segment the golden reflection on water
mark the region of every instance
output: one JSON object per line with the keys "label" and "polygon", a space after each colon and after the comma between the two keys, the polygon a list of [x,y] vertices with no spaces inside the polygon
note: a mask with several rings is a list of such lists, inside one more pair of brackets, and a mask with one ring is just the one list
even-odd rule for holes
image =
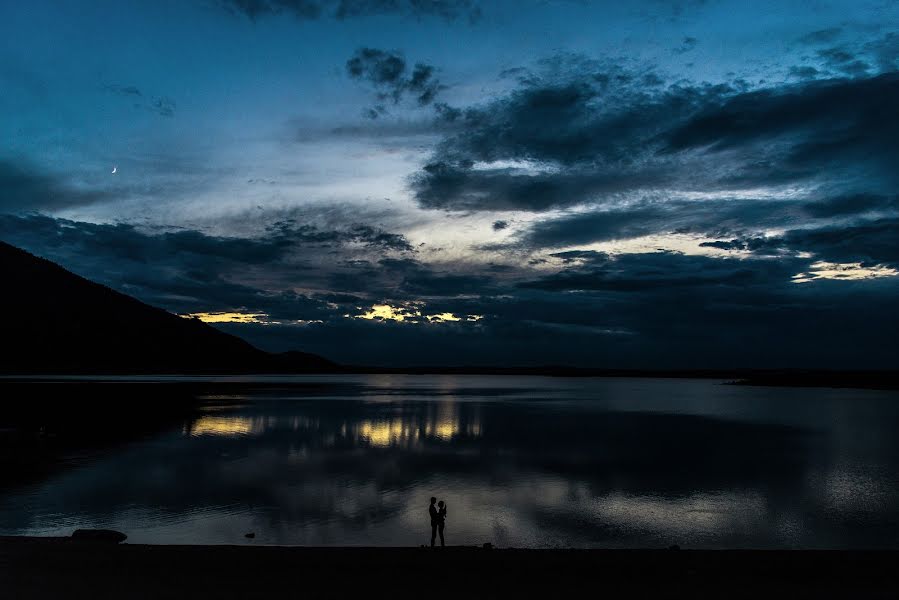
{"label": "golden reflection on water", "polygon": [[400,418],[389,421],[373,421],[367,420],[360,423],[357,428],[357,433],[359,437],[374,446],[385,447],[396,445],[404,445],[411,441],[417,441],[419,437],[418,428]]}
{"label": "golden reflection on water", "polygon": [[264,428],[264,423],[259,420],[240,416],[229,416],[211,415],[202,417],[185,429],[185,434],[196,437],[201,436],[221,436],[228,437],[243,436],[261,433]]}
{"label": "golden reflection on water", "polygon": [[427,439],[436,439],[442,441],[449,441],[461,435],[468,437],[479,437],[481,433],[480,419],[476,412],[463,422],[457,405],[453,402],[442,402],[435,413],[424,415],[413,414],[383,419],[367,419],[355,424],[344,425],[343,431],[352,431],[355,437],[372,446],[379,447],[404,446],[413,446]]}
{"label": "golden reflection on water", "polygon": [[303,416],[276,417],[272,416],[253,417],[216,413],[208,414],[185,426],[183,434],[190,437],[213,436],[225,437],[260,436],[271,430],[286,430],[312,432],[326,445],[333,445],[340,439],[353,441],[358,444],[383,448],[396,446],[410,448],[429,440],[447,442],[459,437],[476,438],[481,436],[480,414],[477,409],[462,411],[454,400],[430,404],[425,411],[407,411],[397,414],[347,420],[339,424],[323,422],[318,418]]}

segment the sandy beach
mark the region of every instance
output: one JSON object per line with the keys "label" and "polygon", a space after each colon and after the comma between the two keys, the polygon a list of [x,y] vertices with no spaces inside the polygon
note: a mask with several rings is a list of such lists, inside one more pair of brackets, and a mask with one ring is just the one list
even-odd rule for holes
{"label": "sandy beach", "polygon": [[6,599],[80,598],[274,598],[293,597],[340,598],[351,597],[434,598],[559,597],[608,595],[698,598],[756,598],[761,595],[796,598],[895,598],[899,593],[899,552],[827,551],[560,550],[529,550],[452,547],[444,549],[416,548],[316,548],[245,546],[158,546],[77,542],[63,538],[5,538],[0,538],[0,586]]}

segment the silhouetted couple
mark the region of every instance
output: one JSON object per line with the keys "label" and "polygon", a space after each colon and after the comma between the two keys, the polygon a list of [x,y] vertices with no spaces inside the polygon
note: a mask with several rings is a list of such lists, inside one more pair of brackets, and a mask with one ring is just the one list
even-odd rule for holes
{"label": "silhouetted couple", "polygon": [[444,531],[447,513],[447,508],[445,502],[441,500],[438,504],[436,497],[431,497],[430,501],[429,512],[431,523],[431,547],[435,546],[436,537],[439,531],[441,547],[445,546]]}

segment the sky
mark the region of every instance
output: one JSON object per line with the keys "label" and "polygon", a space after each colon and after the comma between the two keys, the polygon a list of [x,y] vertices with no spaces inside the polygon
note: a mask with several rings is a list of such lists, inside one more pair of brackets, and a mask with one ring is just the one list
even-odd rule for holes
{"label": "sky", "polygon": [[346,363],[392,365],[568,365],[616,368],[714,368],[759,367],[879,368],[899,365],[899,187],[899,4],[887,1],[579,0],[35,0],[0,4],[0,239],[172,313],[196,316],[270,351],[304,350]]}

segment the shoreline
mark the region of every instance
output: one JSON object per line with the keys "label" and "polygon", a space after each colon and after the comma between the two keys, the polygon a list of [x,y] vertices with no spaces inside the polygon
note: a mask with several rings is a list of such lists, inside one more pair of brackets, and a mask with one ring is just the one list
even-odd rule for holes
{"label": "shoreline", "polygon": [[[20,385],[40,383],[81,383],[158,384],[232,389],[292,387],[299,384],[286,381],[266,381],[264,378],[308,376],[317,377],[356,375],[421,375],[528,376],[579,379],[599,378],[608,379],[680,379],[719,380],[725,385],[796,388],[854,389],[890,391],[899,390],[899,370],[858,370],[836,371],[808,369],[695,369],[683,370],[615,369],[547,366],[543,367],[383,367],[341,366],[330,370],[295,372],[241,371],[154,372],[62,373],[0,373],[0,385]],[[245,378],[245,381],[222,381],[215,378]],[[263,378],[254,382],[253,377]]]}
{"label": "shoreline", "polygon": [[108,598],[198,598],[357,597],[372,596],[441,598],[564,597],[576,594],[651,594],[663,597],[754,598],[763,593],[777,597],[895,597],[899,591],[899,550],[724,550],[486,549],[473,547],[419,548],[145,545],[81,542],[66,538],[0,537],[0,587],[15,599],[75,597]]}

